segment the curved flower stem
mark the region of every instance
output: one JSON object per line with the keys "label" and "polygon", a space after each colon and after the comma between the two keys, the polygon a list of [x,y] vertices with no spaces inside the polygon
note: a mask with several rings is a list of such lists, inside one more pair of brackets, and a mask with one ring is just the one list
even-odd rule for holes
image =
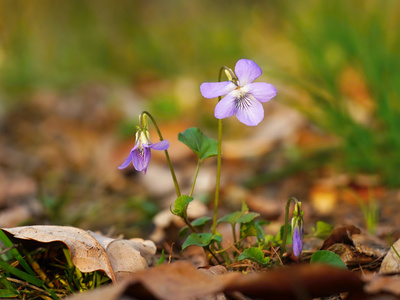
{"label": "curved flower stem", "polygon": [[198,159],[197,167],[196,168],[195,175],[191,189],[189,196],[192,197],[193,195],[196,182],[200,168],[202,161],[201,159]]}
{"label": "curved flower stem", "polygon": [[292,202],[295,204],[299,201],[294,197],[292,197],[288,199],[285,210],[285,219],[284,230],[282,239],[282,243],[280,249],[280,259],[286,251],[286,243],[288,231],[289,221],[289,210],[291,202]]}
{"label": "curved flower stem", "polygon": [[[168,151],[169,150],[164,150],[169,166],[172,177],[175,187],[176,193],[178,197],[182,195],[181,194],[178,182],[169,156]],[[143,127],[142,125],[143,120],[142,116],[145,114],[146,115],[150,118],[154,125],[161,141],[163,141],[164,140],[162,136],[161,132],[155,120],[152,115],[148,112],[147,111],[143,111],[140,115],[140,126]]]}
{"label": "curved flower stem", "polygon": [[[217,168],[216,187],[215,191],[214,210],[213,218],[212,233],[214,234],[216,233],[216,229],[218,212],[219,198],[220,182],[221,168],[222,146],[222,119],[218,119],[218,147]],[[218,82],[221,82],[222,72],[225,71],[226,76],[227,74],[228,79],[235,83],[237,82],[236,76],[235,75],[231,69],[225,66],[220,69],[219,75]],[[218,98],[218,103],[222,99],[220,95]]]}

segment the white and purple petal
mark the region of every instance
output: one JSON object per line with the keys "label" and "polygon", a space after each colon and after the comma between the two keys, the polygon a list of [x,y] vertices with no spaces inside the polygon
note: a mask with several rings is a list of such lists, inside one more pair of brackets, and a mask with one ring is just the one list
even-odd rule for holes
{"label": "white and purple petal", "polygon": [[229,93],[229,94],[219,101],[215,108],[215,116],[217,119],[221,119],[226,118],[232,116],[235,112],[235,102],[236,98],[235,93]]}
{"label": "white and purple petal", "polygon": [[132,157],[132,161],[134,166],[136,170],[140,172],[143,171],[143,174],[145,174],[151,157],[151,150],[147,147],[140,147],[134,151]]}
{"label": "white and purple petal", "polygon": [[258,101],[262,102],[266,102],[276,96],[277,92],[276,88],[272,85],[264,82],[258,82],[254,83],[249,83],[246,87],[247,92],[253,95]]}
{"label": "white and purple petal", "polygon": [[246,94],[245,97],[237,98],[235,102],[235,113],[238,120],[246,125],[251,126],[256,126],[261,122],[264,117],[264,110],[262,104],[258,101],[250,94]]}
{"label": "white and purple petal", "polygon": [[225,81],[223,82],[206,82],[201,84],[200,89],[202,95],[206,98],[213,98],[228,94],[229,92],[233,91],[236,87],[236,85],[230,81]]}
{"label": "white and purple petal", "polygon": [[163,141],[153,144],[152,143],[149,147],[152,149],[157,150],[167,150],[169,146],[169,144],[168,140],[163,140]]}
{"label": "white and purple petal", "polygon": [[235,69],[235,73],[238,78],[240,86],[244,86],[252,82],[262,74],[262,70],[261,69],[256,63],[251,60],[245,59],[240,59],[236,64]]}

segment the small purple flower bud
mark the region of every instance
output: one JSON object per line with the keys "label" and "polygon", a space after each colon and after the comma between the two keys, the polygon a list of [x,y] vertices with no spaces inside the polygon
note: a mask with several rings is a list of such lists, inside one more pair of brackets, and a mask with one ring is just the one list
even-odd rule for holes
{"label": "small purple flower bud", "polygon": [[296,257],[300,257],[303,247],[303,231],[304,233],[303,224],[303,212],[301,209],[301,202],[296,202],[294,212],[293,210],[292,226],[293,248],[293,253]]}

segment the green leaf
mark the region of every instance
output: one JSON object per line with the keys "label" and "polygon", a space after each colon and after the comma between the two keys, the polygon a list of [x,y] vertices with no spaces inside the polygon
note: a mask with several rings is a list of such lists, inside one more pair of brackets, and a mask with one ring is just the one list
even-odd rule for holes
{"label": "green leaf", "polygon": [[223,238],[219,235],[212,235],[212,233],[191,233],[185,241],[182,246],[182,250],[189,246],[194,245],[202,247],[206,247],[212,243],[212,241],[217,241],[221,242]]}
{"label": "green leaf", "polygon": [[240,237],[243,238],[250,236],[257,236],[258,234],[257,228],[254,221],[250,221],[252,222],[243,223],[241,224],[240,233]]}
{"label": "green leaf", "polygon": [[203,226],[209,221],[211,220],[211,217],[203,217],[196,219],[191,222],[191,223],[194,227],[198,227]]}
{"label": "green leaf", "polygon": [[248,223],[254,220],[254,219],[260,215],[260,214],[252,212],[250,212],[248,213],[243,215],[239,217],[236,221],[236,223]]}
{"label": "green leaf", "polygon": [[223,217],[219,219],[218,218],[217,224],[224,222],[229,223],[232,225],[233,225],[237,222],[235,221],[240,218],[243,214],[243,212],[239,211],[238,212],[234,212]]}
{"label": "green leaf", "polygon": [[322,250],[315,252],[312,256],[309,263],[322,263],[327,264],[341,268],[346,268],[346,266],[342,259],[336,253],[329,251],[323,250]]}
{"label": "green leaf", "polygon": [[186,195],[181,195],[181,196],[177,198],[174,204],[174,208],[172,211],[172,213],[182,218],[186,218],[186,214],[187,208],[190,202],[193,201],[193,197],[190,197]]}
{"label": "green leaf", "polygon": [[165,253],[163,248],[161,255],[161,256],[157,263],[156,262],[156,266],[161,265],[165,260]]}
{"label": "green leaf", "polygon": [[38,287],[41,287],[44,283],[43,281],[39,279],[12,266],[0,260],[0,267],[4,269],[5,271],[10,273],[18,277],[23,280],[28,282]]}
{"label": "green leaf", "polygon": [[3,298],[8,298],[15,297],[19,295],[18,293],[14,293],[7,289],[0,289],[0,297]]}
{"label": "green leaf", "polygon": [[313,228],[315,232],[314,233],[314,234],[316,237],[321,239],[324,240],[329,237],[333,229],[333,226],[329,224],[322,221],[318,221],[316,225],[316,229]]}
{"label": "green leaf", "polygon": [[204,160],[206,158],[218,155],[218,143],[216,140],[206,137],[198,128],[194,127],[188,129],[183,133],[179,133],[178,140],[187,145],[190,149],[194,151],[200,160]]}
{"label": "green leaf", "polygon": [[[17,249],[13,248],[10,251],[10,252],[14,257],[28,273],[32,276],[36,276],[32,269],[31,268],[26,262],[18,251]],[[6,234],[0,229],[0,239],[7,248],[12,247],[13,247],[13,244]]]}
{"label": "green leaf", "polygon": [[[280,229],[280,230],[275,237],[275,241],[281,243],[282,241],[284,229],[285,225],[282,225]],[[289,223],[288,228],[288,232],[286,242],[286,244],[291,244],[292,242],[292,229]]]}
{"label": "green leaf", "polygon": [[[211,217],[202,217],[197,219],[196,219],[191,222],[191,226],[192,224],[195,228],[196,227],[202,228],[207,222],[211,220]],[[188,226],[182,227],[178,234],[179,238],[181,238],[181,239],[187,234],[189,230]]]}
{"label": "green leaf", "polygon": [[189,228],[190,227],[186,226],[182,228],[181,228],[178,233],[178,237],[181,239],[183,239],[185,237],[189,230]]}
{"label": "green leaf", "polygon": [[264,257],[264,253],[258,248],[254,247],[249,247],[251,248],[246,249],[239,255],[238,260],[240,261],[246,259],[248,259],[260,265],[265,266],[269,263],[270,258],[268,257]]}

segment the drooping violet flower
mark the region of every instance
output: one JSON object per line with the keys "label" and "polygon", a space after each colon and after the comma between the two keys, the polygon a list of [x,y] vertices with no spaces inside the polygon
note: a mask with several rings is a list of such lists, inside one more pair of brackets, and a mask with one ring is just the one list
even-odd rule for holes
{"label": "drooping violet flower", "polygon": [[154,144],[150,142],[149,137],[148,131],[144,129],[139,129],[136,133],[136,140],[135,145],[132,149],[129,156],[126,160],[122,165],[117,168],[120,169],[124,169],[132,162],[135,169],[140,172],[143,171],[143,174],[146,174],[147,168],[150,161],[151,155],[151,149],[158,150],[166,150],[169,146],[168,140],[164,140],[160,142]]}
{"label": "drooping violet flower", "polygon": [[301,209],[301,202],[296,202],[295,207],[293,213],[292,221],[292,225],[293,247],[293,253],[296,257],[300,257],[303,247],[303,212]]}
{"label": "drooping violet flower", "polygon": [[261,102],[266,102],[276,96],[277,92],[273,85],[263,82],[252,82],[262,74],[262,70],[256,63],[251,60],[245,59],[241,59],[236,63],[235,70],[236,78],[230,78],[230,81],[218,82],[205,82],[200,87],[201,93],[206,98],[213,98],[226,95],[216,106],[215,111],[215,118],[222,119],[231,116],[235,114],[239,121],[249,126],[255,126],[261,122],[264,116],[264,110]]}

